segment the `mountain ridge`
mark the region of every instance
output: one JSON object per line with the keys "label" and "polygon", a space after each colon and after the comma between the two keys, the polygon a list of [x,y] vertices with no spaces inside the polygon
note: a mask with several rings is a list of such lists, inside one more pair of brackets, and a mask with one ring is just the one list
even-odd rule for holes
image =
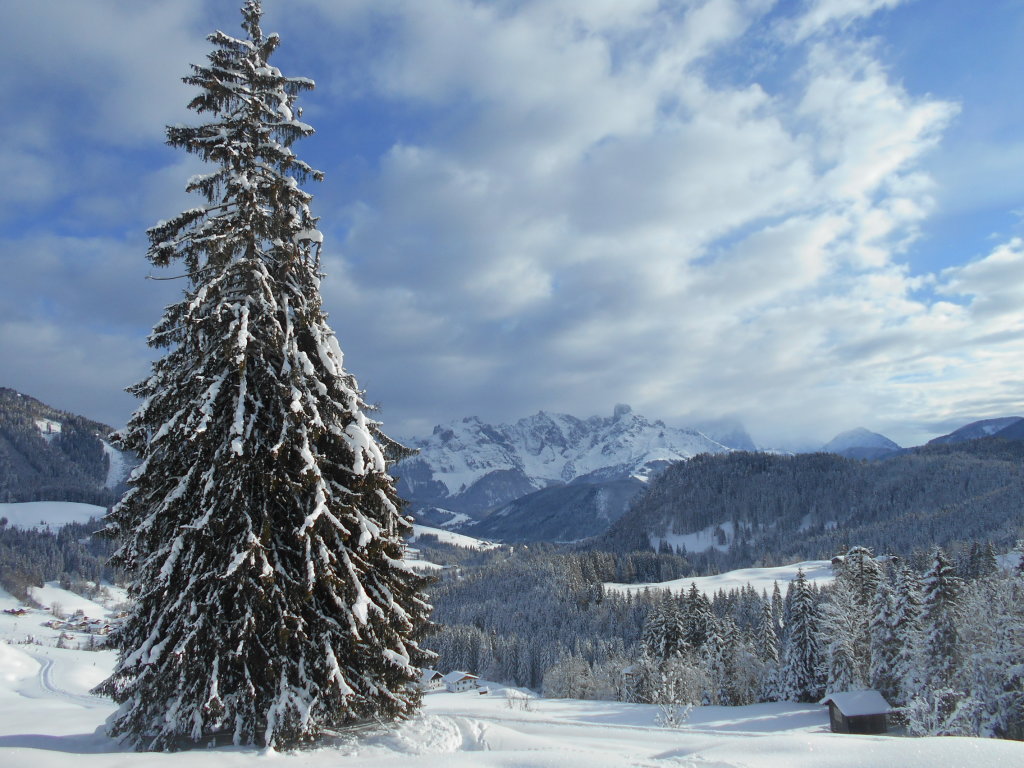
{"label": "mountain ridge", "polygon": [[699,454],[727,452],[732,449],[693,429],[670,427],[660,420],[651,421],[633,411],[628,405],[617,405],[610,417],[592,416],[584,420],[570,415],[542,411],[509,424],[490,425],[473,416],[436,426],[429,437],[409,441],[418,454],[399,463],[393,468],[401,495],[412,502],[413,514],[434,512],[463,513],[478,521],[513,501],[547,489],[581,483],[596,485],[621,482],[633,477],[640,485],[665,466]]}

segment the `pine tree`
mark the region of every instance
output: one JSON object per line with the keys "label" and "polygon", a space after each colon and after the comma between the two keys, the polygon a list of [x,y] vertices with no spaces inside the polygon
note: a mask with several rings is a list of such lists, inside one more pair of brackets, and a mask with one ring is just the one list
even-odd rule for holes
{"label": "pine tree", "polygon": [[758,655],[766,664],[775,665],[779,660],[779,647],[778,634],[776,629],[777,623],[773,610],[773,602],[769,599],[763,599],[762,606],[756,633],[756,646]]}
{"label": "pine tree", "polygon": [[823,652],[822,669],[826,678],[826,693],[865,689],[864,664],[866,660],[861,652],[860,637],[863,621],[856,595],[849,582],[837,578],[828,593],[828,597],[820,606],[819,642]]}
{"label": "pine tree", "polygon": [[923,635],[920,647],[920,667],[923,673],[923,682],[927,688],[934,689],[950,685],[960,662],[957,623],[962,580],[955,575],[952,563],[941,549],[936,548],[933,553],[931,568],[925,576],[921,621]]}
{"label": "pine tree", "polygon": [[666,659],[684,655],[688,650],[682,612],[676,599],[670,593],[665,592],[650,615],[644,629],[641,642],[645,653],[655,658]]}
{"label": "pine tree", "polygon": [[916,574],[907,565],[903,565],[896,570],[893,594],[893,604],[890,622],[895,648],[893,661],[896,686],[894,698],[889,700],[895,704],[904,705],[920,688],[922,675],[917,666],[918,655],[916,650],[920,640],[921,595],[920,582]]}
{"label": "pine tree", "polygon": [[116,637],[121,652],[116,669],[97,689],[122,704],[108,730],[138,749],[167,750],[214,737],[284,749],[314,740],[326,730],[364,719],[406,717],[418,708],[417,669],[427,657],[417,643],[430,611],[420,592],[424,582],[402,565],[402,537],[409,531],[387,467],[406,451],[379,431],[352,376],[344,370],[341,349],[322,309],[319,288],[320,233],[300,181],[323,178],[291,151],[292,142],[312,133],[294,102],[313,82],[284,76],[268,62],[280,39],[262,32],[259,0],[248,0],[242,8],[244,39],[215,31],[208,65],[195,66],[185,82],[200,89],[189,108],[211,117],[202,125],[168,127],[168,142],[210,162],[213,172],[190,179],[186,190],[199,193],[206,202],[150,229],[148,259],[158,267],[183,262],[189,283],[182,301],[169,307],[149,339],[152,346],[170,350],[131,391],[144,401],[118,438],[120,447],[138,452],[142,460],[129,492],[109,517],[108,532],[123,540],[115,561],[133,575],[134,608]]}
{"label": "pine tree", "polygon": [[882,580],[878,584],[872,605],[869,628],[870,650],[869,683],[870,687],[881,692],[886,699],[891,701],[896,696],[898,685],[896,674],[896,656],[898,649],[893,626],[893,608],[891,591],[886,581]]}
{"label": "pine tree", "polygon": [[792,701],[809,702],[818,700],[822,693],[822,683],[818,669],[820,657],[817,626],[817,612],[812,591],[801,568],[789,589],[789,619],[787,623],[780,684],[783,697]]}

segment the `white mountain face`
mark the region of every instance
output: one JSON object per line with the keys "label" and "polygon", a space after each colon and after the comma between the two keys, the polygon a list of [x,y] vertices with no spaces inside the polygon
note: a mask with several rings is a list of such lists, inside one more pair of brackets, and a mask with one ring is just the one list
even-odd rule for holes
{"label": "white mountain face", "polygon": [[569,415],[540,412],[511,424],[489,425],[473,417],[435,427],[431,436],[410,442],[419,454],[398,464],[393,471],[400,479],[400,491],[417,505],[433,505],[472,515],[551,485],[564,484],[589,476],[595,481],[633,476],[645,481],[653,469],[699,454],[724,452],[730,449],[693,429],[669,427],[660,421],[651,421],[633,412],[629,406],[619,404],[611,417],[593,417],[583,420]]}

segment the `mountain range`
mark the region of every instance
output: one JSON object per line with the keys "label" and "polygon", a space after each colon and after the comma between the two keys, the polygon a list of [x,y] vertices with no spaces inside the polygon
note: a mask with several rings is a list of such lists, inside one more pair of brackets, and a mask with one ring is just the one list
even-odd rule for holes
{"label": "mountain range", "polygon": [[[541,412],[510,424],[491,425],[471,417],[436,427],[428,438],[410,441],[419,454],[399,463],[394,469],[400,494],[411,501],[413,514],[429,524],[472,525],[472,535],[501,538],[515,532],[518,540],[574,540],[598,533],[624,512],[630,500],[654,474],[670,464],[703,453],[725,453],[733,448],[695,429],[669,427],[663,421],[651,421],[633,411],[628,405],[617,405],[610,417],[594,416],[584,420],[569,415]],[[725,440],[752,444],[748,435],[733,422],[719,422]]]}
{"label": "mountain range", "polygon": [[[695,457],[757,451],[757,447],[741,424],[733,419],[699,423],[691,427],[673,427],[637,414],[628,405],[618,405],[610,416],[578,417],[543,411],[510,424],[489,424],[473,416],[435,427],[429,436],[407,441],[419,453],[393,466],[399,490],[417,521],[499,541],[575,541],[603,534],[642,498],[650,497],[654,479],[665,470]],[[122,494],[126,476],[136,460],[109,445],[110,427],[52,407],[15,390],[0,388],[0,501],[63,500],[109,505]],[[859,460],[892,460],[921,449],[904,449],[883,435],[860,428],[841,433],[820,448],[821,452]],[[947,448],[990,436],[1024,441],[1024,418],[1007,417],[974,422],[930,442],[925,448]],[[712,542],[721,549],[742,532],[728,529],[729,519],[711,526],[677,531],[691,548]]]}
{"label": "mountain range", "polygon": [[[428,438],[410,441],[419,454],[396,465],[400,493],[411,502],[410,510],[420,522],[459,530],[474,536],[510,542],[549,541],[574,541],[601,534],[621,518],[663,469],[695,456],[758,450],[743,426],[734,420],[701,423],[691,428],[673,428],[660,421],[651,421],[620,404],[609,417],[584,418],[541,412],[511,424],[489,425],[474,416],[436,427]],[[912,451],[877,433],[859,427],[840,434],[819,448],[819,452],[862,461],[890,460]],[[932,441],[929,445],[955,445],[989,435],[1024,440],[1024,418],[1009,417],[975,422]],[[703,543],[713,532],[688,531]],[[722,531],[715,540],[729,537]]]}

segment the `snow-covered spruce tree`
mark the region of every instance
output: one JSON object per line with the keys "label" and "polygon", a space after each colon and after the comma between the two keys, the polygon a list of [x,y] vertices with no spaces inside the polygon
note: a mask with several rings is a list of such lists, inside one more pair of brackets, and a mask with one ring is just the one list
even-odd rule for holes
{"label": "snow-covered spruce tree", "polygon": [[201,89],[189,108],[211,117],[202,125],[169,127],[168,144],[198,155],[214,167],[210,173],[190,179],[186,189],[199,193],[206,202],[150,229],[149,260],[156,266],[182,262],[189,281],[183,300],[169,307],[149,340],[152,346],[170,350],[132,392],[144,400],[118,441],[143,458],[126,496],[109,517],[108,530],[122,541],[115,561],[132,575],[133,609],[117,636],[120,656],[113,674],[96,689],[122,704],[108,724],[109,733],[142,750],[168,750],[215,738],[286,749],[318,739],[324,730],[369,718],[401,718],[418,707],[417,668],[427,658],[416,642],[430,611],[420,592],[424,582],[402,565],[402,537],[408,530],[387,466],[405,451],[379,431],[352,376],[343,369],[341,350],[321,307],[318,276],[320,236],[300,181],[322,176],[295,156],[289,146],[314,130],[299,120],[296,95],[314,86],[310,80],[285,77],[267,62],[280,38],[262,33],[260,3],[248,0],[242,10],[245,39],[215,32],[208,65],[195,67],[185,82]]}
{"label": "snow-covered spruce tree", "polygon": [[807,702],[817,701],[823,693],[823,682],[819,670],[820,656],[817,620],[818,614],[814,601],[814,595],[801,568],[790,585],[789,601],[790,605],[789,620],[785,628],[785,638],[780,676],[781,695],[790,701]]}
{"label": "snow-covered spruce tree", "polygon": [[895,699],[898,691],[897,664],[896,657],[899,650],[893,624],[893,602],[890,588],[886,580],[880,580],[870,610],[869,634],[870,638],[870,663],[868,685],[879,692],[890,702]]}
{"label": "snow-covered spruce tree", "polygon": [[940,548],[935,548],[932,557],[932,565],[923,580],[923,594],[921,620],[923,635],[918,651],[920,655],[919,666],[923,673],[923,680],[927,688],[934,688],[950,685],[957,671],[960,661],[960,645],[957,628],[960,610],[960,596],[963,586],[962,580],[955,574],[952,563]]}
{"label": "snow-covered spruce tree", "polygon": [[921,641],[921,589],[919,577],[906,565],[901,565],[896,571],[893,592],[893,604],[890,622],[896,650],[893,656],[893,669],[896,685],[894,696],[891,702],[897,705],[905,705],[922,687],[923,673],[919,668],[917,648]]}

